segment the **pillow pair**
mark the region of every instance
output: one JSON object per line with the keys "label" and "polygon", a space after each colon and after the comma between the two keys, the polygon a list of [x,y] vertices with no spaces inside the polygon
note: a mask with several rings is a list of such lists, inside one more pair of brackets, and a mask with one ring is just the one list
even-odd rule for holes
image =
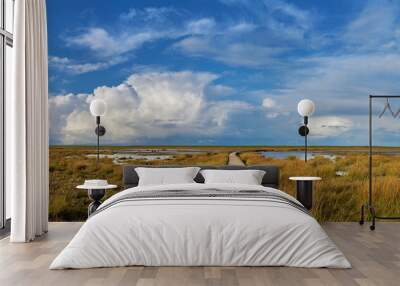
{"label": "pillow pair", "polygon": [[[194,179],[200,170],[199,167],[168,168],[149,168],[139,167],[135,169],[139,177],[139,186],[152,185],[176,184],[195,183]],[[200,172],[204,178],[206,184],[215,183],[245,184],[252,185],[261,185],[265,172],[261,170],[223,170],[205,169]]]}

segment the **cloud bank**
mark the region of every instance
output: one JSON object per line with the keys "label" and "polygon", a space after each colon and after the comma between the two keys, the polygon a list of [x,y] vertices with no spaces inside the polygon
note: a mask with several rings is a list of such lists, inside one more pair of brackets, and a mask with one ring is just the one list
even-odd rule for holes
{"label": "cloud bank", "polygon": [[222,132],[231,115],[235,113],[239,113],[252,108],[249,104],[240,101],[230,100],[216,101],[208,98],[204,93],[206,87],[211,86],[217,75],[209,73],[197,73],[189,71],[180,72],[148,72],[137,74],[133,74],[124,82],[116,86],[104,86],[96,88],[93,95],[89,94],[70,94],[51,97],[49,101],[51,126],[50,131],[50,136],[59,140],[53,143],[72,144],[89,144],[95,142],[94,129],[94,119],[89,112],[89,106],[93,97],[103,99],[108,106],[106,115],[102,119],[102,123],[108,130],[103,142],[113,144],[134,144],[152,138],[160,138],[177,135],[200,136],[211,136]]}

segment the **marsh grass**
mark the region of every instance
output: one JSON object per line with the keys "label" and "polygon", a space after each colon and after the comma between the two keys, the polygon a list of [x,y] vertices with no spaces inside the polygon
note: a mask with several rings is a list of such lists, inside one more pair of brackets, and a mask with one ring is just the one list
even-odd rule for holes
{"label": "marsh grass", "polygon": [[[338,156],[334,161],[323,157],[317,157],[307,163],[296,158],[280,159],[268,158],[256,152],[245,152],[240,154],[241,159],[248,165],[275,165],[279,166],[281,171],[280,180],[280,189],[292,195],[295,195],[295,183],[287,179],[291,176],[318,176],[324,179],[314,185],[314,203],[312,213],[319,221],[358,221],[361,205],[367,201],[368,197],[368,158],[367,154],[351,153],[344,156]],[[377,210],[380,215],[395,215],[400,213],[400,155],[374,155],[373,160],[373,188],[374,204]],[[343,171],[347,172],[347,176],[337,176],[336,171]]]}
{"label": "marsh grass", "polygon": [[[257,152],[243,148],[243,152],[239,154],[246,165],[276,165],[280,167],[280,189],[295,196],[295,183],[289,180],[289,176],[320,176],[324,180],[315,184],[313,215],[320,221],[358,221],[360,206],[367,200],[368,190],[368,158],[367,154],[351,153],[337,157],[333,160],[319,156],[307,163],[292,156],[285,159],[278,159],[264,156]],[[49,215],[51,221],[81,221],[87,219],[87,207],[90,201],[85,190],[77,190],[76,186],[83,183],[85,179],[102,178],[107,179],[109,183],[121,186],[122,172],[122,167],[113,163],[112,159],[102,158],[97,169],[95,158],[87,158],[87,154],[93,154],[94,149],[89,147],[50,147],[50,190]],[[400,181],[399,177],[400,163],[400,155],[375,155],[373,160],[374,170],[374,202],[379,214],[384,215],[395,215],[400,213]],[[151,165],[227,165],[229,150],[228,148],[220,148],[219,152],[209,152],[190,154],[170,154],[174,157],[167,159],[150,161],[125,158],[123,164]],[[120,149],[108,148],[101,154],[110,154]],[[106,198],[122,190],[118,189],[106,192]],[[347,172],[347,176],[340,177],[336,175],[337,170]]]}
{"label": "marsh grass", "polygon": [[[50,176],[49,183],[49,219],[52,221],[79,221],[86,220],[87,216],[87,207],[90,201],[85,190],[79,190],[75,188],[78,185],[83,184],[84,180],[96,178],[107,179],[110,184],[122,185],[122,166],[114,164],[112,159],[106,158],[100,159],[100,163],[97,169],[95,158],[87,158],[87,154],[93,154],[93,150],[86,147],[79,148],[73,147],[51,147],[49,159],[50,161],[49,172]],[[177,154],[169,159],[148,161],[127,159],[123,160],[124,164],[143,165],[226,165],[228,158],[228,153],[209,153]],[[109,197],[117,192],[121,191],[121,187],[116,189],[107,191],[105,198]],[[112,151],[103,151],[102,154],[112,154]]]}

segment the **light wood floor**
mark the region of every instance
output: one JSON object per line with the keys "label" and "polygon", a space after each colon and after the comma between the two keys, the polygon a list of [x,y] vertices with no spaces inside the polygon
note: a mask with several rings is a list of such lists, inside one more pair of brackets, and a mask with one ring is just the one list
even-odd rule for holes
{"label": "light wood floor", "polygon": [[135,267],[92,269],[86,270],[48,270],[48,266],[81,226],[81,223],[51,223],[48,234],[32,243],[24,244],[10,244],[7,238],[0,241],[0,286],[35,285],[71,286],[80,285],[165,285],[169,286],[190,285],[225,285],[229,286],[240,285],[258,286],[265,285],[394,285],[400,285],[400,223],[392,222],[382,222],[377,224],[377,229],[374,233],[369,230],[367,225],[361,227],[356,223],[330,223],[322,225],[330,236],[344,253],[353,265],[353,269],[348,270],[332,269],[308,269],[281,267]]}

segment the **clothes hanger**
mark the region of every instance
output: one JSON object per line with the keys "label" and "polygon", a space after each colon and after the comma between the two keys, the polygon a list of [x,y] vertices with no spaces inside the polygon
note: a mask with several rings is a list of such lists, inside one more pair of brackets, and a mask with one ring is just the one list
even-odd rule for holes
{"label": "clothes hanger", "polygon": [[391,114],[394,118],[400,113],[400,108],[398,112],[396,112],[396,116],[392,109],[390,105],[389,100],[390,99],[386,98],[386,103],[383,110],[379,115],[378,117],[381,118],[384,114],[387,111],[385,110],[389,110]]}
{"label": "clothes hanger", "polygon": [[400,114],[400,107],[394,115],[394,118],[397,118]]}
{"label": "clothes hanger", "polygon": [[397,118],[399,116],[400,112],[400,107],[397,112],[394,114],[394,118]]}

